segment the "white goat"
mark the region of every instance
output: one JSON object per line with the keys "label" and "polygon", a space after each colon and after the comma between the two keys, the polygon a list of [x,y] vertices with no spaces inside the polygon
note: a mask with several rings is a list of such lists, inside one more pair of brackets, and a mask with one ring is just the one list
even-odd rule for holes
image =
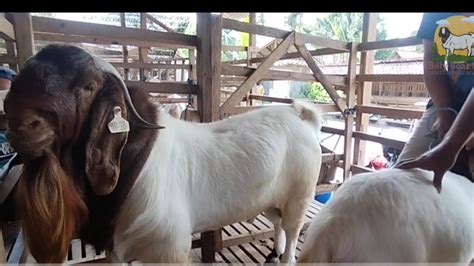
{"label": "white goat", "polygon": [[469,263],[474,254],[474,185],[467,178],[448,172],[444,178],[442,191],[439,195],[432,184],[432,172],[417,169],[409,170],[390,169],[378,172],[356,175],[341,186],[333,198],[314,219],[306,234],[306,239],[298,261],[302,263],[335,262],[360,262],[365,263],[400,262],[432,262]]}
{"label": "white goat", "polygon": [[453,55],[455,50],[461,50],[468,49],[467,57],[472,55],[472,47],[474,43],[474,33],[469,33],[461,35],[455,35],[451,32],[450,32],[448,28],[444,27],[439,30],[439,35],[442,39],[442,45],[446,50],[447,55]]}
{"label": "white goat", "polygon": [[275,247],[277,255],[283,254],[282,262],[294,261],[297,239],[304,221],[305,213],[312,199],[321,163],[321,151],[317,136],[320,129],[320,119],[313,106],[297,101],[291,106],[278,106],[266,108],[208,124],[189,123],[172,118],[161,110],[159,124],[167,127],[160,132],[149,157],[128,197],[122,206],[116,224],[112,259],[119,261],[139,260],[143,262],[185,262],[191,249],[191,234],[213,229],[251,218],[264,211],[268,212],[276,226]]}

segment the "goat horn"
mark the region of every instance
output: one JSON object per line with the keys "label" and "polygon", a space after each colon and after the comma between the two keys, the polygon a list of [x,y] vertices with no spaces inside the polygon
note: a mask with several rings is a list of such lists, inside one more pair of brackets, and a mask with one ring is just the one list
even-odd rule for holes
{"label": "goat horn", "polygon": [[125,99],[130,108],[132,112],[137,118],[141,123],[140,127],[152,129],[162,129],[166,127],[164,127],[147,121],[139,114],[134,105],[129,92],[125,83],[116,69],[110,64],[101,58],[93,55],[96,64],[102,71],[110,73],[114,75],[120,82],[122,86],[121,87],[123,91]]}

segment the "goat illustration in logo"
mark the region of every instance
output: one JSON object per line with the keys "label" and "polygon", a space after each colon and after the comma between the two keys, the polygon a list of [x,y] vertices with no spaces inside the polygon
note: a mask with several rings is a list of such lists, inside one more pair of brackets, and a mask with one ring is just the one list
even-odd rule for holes
{"label": "goat illustration in logo", "polygon": [[435,47],[439,56],[447,56],[456,61],[464,59],[472,60],[471,56],[474,56],[474,16],[467,17],[463,16],[453,16],[446,19],[443,19],[436,22],[438,26],[435,32],[434,40],[435,42]]}
{"label": "goat illustration in logo", "polygon": [[441,39],[443,47],[448,55],[453,55],[455,50],[463,50],[468,49],[467,57],[472,55],[472,46],[474,42],[474,33],[469,33],[461,35],[455,35],[446,27],[442,27],[438,34]]}

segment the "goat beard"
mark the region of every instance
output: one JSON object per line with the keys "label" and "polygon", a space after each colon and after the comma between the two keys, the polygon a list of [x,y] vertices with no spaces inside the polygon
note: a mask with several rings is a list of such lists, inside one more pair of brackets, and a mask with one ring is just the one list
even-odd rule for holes
{"label": "goat beard", "polygon": [[18,208],[23,225],[23,229],[29,249],[34,258],[40,263],[63,263],[69,251],[69,246],[77,231],[84,219],[88,214],[88,210],[73,182],[72,178],[68,176],[62,168],[56,156],[50,150],[42,157],[30,162],[26,163],[22,175],[18,184],[17,197]]}

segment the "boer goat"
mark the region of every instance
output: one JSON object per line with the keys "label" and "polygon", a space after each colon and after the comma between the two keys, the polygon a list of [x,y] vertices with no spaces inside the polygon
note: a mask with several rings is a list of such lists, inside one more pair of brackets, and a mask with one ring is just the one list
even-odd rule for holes
{"label": "boer goat", "polygon": [[216,229],[228,224],[252,218],[265,211],[272,218],[276,228],[276,255],[283,254],[282,262],[294,261],[297,240],[308,207],[312,199],[321,163],[321,149],[319,145],[320,118],[314,106],[298,101],[289,106],[271,107],[208,124],[192,123],[173,118],[152,104],[144,91],[137,89],[128,91],[115,69],[109,64],[74,46],[49,45],[27,61],[23,69],[14,81],[5,101],[11,144],[25,159],[25,168],[18,187],[18,204],[29,249],[38,262],[62,262],[66,257],[70,241],[78,234],[98,250],[105,250],[112,261],[171,262],[188,262],[192,233]]}
{"label": "boer goat", "polygon": [[441,37],[443,49],[444,47],[447,55],[454,55],[454,50],[463,50],[467,49],[467,56],[472,56],[472,47],[474,44],[474,33],[469,33],[461,35],[455,35],[446,27],[442,27],[439,31],[438,35]]}
{"label": "boer goat", "polygon": [[344,263],[348,262],[367,263],[434,263],[438,262],[468,264],[474,256],[474,184],[465,177],[447,171],[443,181],[443,189],[439,195],[432,183],[432,173],[424,170],[416,169],[408,170],[390,169],[371,173],[359,174],[344,183],[337,191],[334,197],[313,220],[305,235],[305,242],[297,262],[306,263]]}

